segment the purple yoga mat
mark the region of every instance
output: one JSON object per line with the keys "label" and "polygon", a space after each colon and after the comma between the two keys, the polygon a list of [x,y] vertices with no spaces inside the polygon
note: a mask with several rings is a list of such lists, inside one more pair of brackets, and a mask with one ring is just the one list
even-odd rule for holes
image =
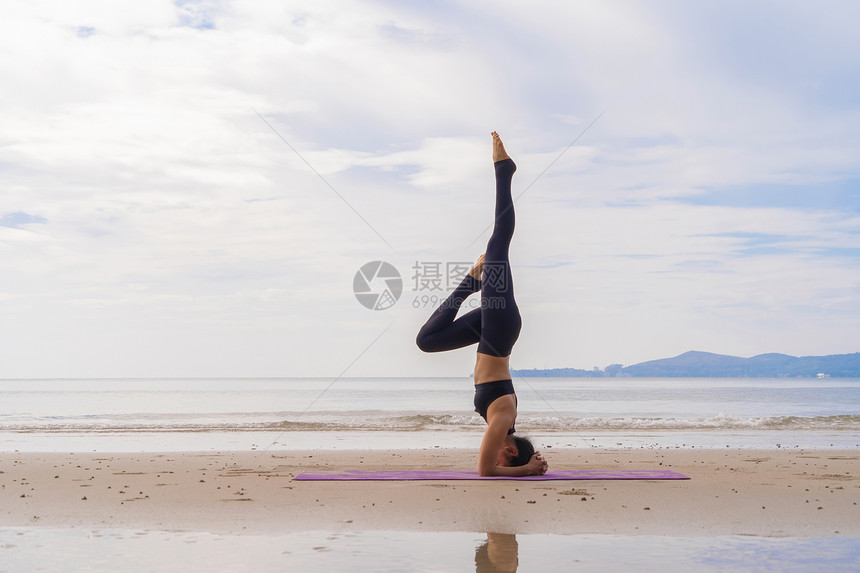
{"label": "purple yoga mat", "polygon": [[543,475],[518,477],[481,477],[474,471],[403,470],[371,471],[347,470],[343,471],[305,472],[295,477],[294,480],[303,481],[399,481],[422,480],[512,480],[535,481],[558,480],[682,480],[691,478],[669,470],[607,470],[579,469],[577,470],[552,470]]}

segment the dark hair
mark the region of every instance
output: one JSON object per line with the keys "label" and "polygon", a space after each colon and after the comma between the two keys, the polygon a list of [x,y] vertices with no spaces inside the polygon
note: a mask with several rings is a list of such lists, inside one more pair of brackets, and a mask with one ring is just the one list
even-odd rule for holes
{"label": "dark hair", "polygon": [[510,458],[510,465],[513,467],[518,466],[522,466],[528,463],[535,451],[534,447],[530,440],[527,438],[515,435],[511,435],[517,449],[517,455]]}

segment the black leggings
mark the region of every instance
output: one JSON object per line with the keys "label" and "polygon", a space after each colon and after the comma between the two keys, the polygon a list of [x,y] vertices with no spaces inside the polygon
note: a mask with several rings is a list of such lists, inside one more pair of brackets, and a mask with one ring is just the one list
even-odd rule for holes
{"label": "black leggings", "polygon": [[[441,305],[433,313],[419,332],[416,341],[420,349],[426,352],[437,352],[451,350],[478,343],[477,352],[499,357],[508,356],[519,335],[522,321],[515,299],[509,259],[509,248],[515,227],[515,217],[511,192],[511,182],[516,166],[510,158],[494,163],[496,182],[495,222],[493,232],[486,249],[483,271],[483,280],[475,279],[468,274]],[[472,310],[455,321],[460,306],[469,295],[481,291],[481,308]]]}

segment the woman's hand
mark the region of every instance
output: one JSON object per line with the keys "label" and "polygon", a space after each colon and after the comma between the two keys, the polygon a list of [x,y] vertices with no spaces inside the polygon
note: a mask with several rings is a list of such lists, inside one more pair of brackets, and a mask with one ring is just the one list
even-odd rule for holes
{"label": "woman's hand", "polygon": [[529,472],[527,475],[544,475],[548,469],[548,464],[546,460],[544,460],[540,452],[535,452],[530,459],[526,466]]}

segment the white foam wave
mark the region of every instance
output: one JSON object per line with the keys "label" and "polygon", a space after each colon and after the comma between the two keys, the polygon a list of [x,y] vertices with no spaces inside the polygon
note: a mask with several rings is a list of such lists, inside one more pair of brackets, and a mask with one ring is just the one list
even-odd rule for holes
{"label": "white foam wave", "polygon": [[[418,414],[399,416],[377,413],[372,415],[365,412],[361,416],[332,414],[305,416],[294,415],[275,420],[246,419],[241,421],[235,417],[224,419],[210,416],[188,419],[172,416],[159,419],[150,415],[136,419],[132,416],[124,416],[120,419],[96,417],[30,420],[26,422],[7,420],[0,423],[0,430],[13,432],[64,433],[92,432],[99,433],[132,432],[192,432],[325,431],[355,430],[370,431],[426,431],[483,429],[485,422],[475,414]],[[860,415],[814,416],[735,417],[724,415],[691,418],[669,417],[566,417],[542,415],[519,414],[516,427],[525,430],[547,432],[614,430],[649,430],[660,431],[683,430],[739,430],[796,431],[801,430],[860,431]]]}

